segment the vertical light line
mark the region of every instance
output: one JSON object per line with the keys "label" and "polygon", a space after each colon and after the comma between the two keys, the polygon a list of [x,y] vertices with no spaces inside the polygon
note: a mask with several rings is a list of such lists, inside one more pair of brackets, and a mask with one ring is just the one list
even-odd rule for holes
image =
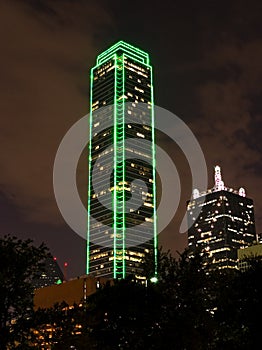
{"label": "vertical light line", "polygon": [[89,166],[88,185],[88,193],[87,214],[87,244],[86,265],[86,274],[89,274],[90,270],[89,260],[90,258],[90,223],[91,217],[90,208],[91,188],[92,178],[91,180],[92,156],[92,109],[93,89],[93,72],[94,68],[91,69],[90,84],[90,111],[89,132],[89,157],[88,162]]}
{"label": "vertical light line", "polygon": [[151,87],[151,98],[152,114],[151,112],[152,120],[152,153],[153,173],[153,195],[154,215],[154,228],[153,226],[154,232],[154,257],[155,271],[155,275],[157,275],[158,266],[157,265],[158,244],[157,225],[157,213],[156,182],[156,161],[155,140],[155,123],[154,102],[153,80],[153,78],[152,67],[150,66]]}
{"label": "vertical light line", "polygon": [[126,220],[125,205],[125,169],[126,165],[125,158],[125,66],[124,62],[125,60],[125,56],[123,53],[122,60],[122,97],[123,95],[122,102],[122,108],[123,122],[122,120],[123,126],[122,124],[123,129],[122,154],[122,161],[123,159],[122,168],[122,174],[123,188],[122,217],[123,217],[122,232],[123,237],[122,238],[122,274],[123,278],[125,278],[126,272],[125,267],[126,263],[125,258],[125,251],[126,229],[125,224]]}
{"label": "vertical light line", "polygon": [[113,195],[114,211],[114,215],[113,213],[114,218],[113,222],[114,232],[114,236],[113,259],[113,275],[115,279],[117,276],[117,269],[116,252],[117,246],[116,242],[117,230],[117,201],[116,184],[117,178],[116,180],[117,174],[117,73],[118,67],[117,56],[115,53],[114,57],[115,65],[115,76],[114,97],[114,148],[114,191]]}

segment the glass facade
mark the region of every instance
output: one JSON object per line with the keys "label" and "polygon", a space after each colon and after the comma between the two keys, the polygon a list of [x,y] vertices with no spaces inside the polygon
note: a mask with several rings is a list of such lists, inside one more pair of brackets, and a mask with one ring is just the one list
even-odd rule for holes
{"label": "glass facade", "polygon": [[155,144],[154,135],[154,120],[152,74],[152,68],[149,63],[148,54],[124,42],[120,41],[98,56],[96,66],[91,70],[90,109],[90,132],[91,140],[89,144],[88,214],[87,249],[87,274],[117,278],[124,278],[128,274],[140,275],[140,264],[146,252],[152,249],[155,253],[155,274],[156,270],[157,237],[156,232]]}
{"label": "glass facade", "polygon": [[44,262],[43,260],[44,267],[44,271],[37,278],[33,280],[33,285],[35,289],[53,285],[59,283],[63,283],[61,282],[65,279],[64,278],[63,274],[56,260],[56,258],[51,257],[47,257]]}

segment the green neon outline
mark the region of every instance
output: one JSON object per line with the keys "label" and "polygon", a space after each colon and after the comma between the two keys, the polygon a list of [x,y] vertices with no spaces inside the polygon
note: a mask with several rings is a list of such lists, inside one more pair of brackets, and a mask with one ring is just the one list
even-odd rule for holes
{"label": "green neon outline", "polygon": [[122,154],[123,160],[123,176],[122,180],[123,184],[122,186],[123,196],[122,202],[123,208],[123,213],[122,228],[123,232],[122,247],[122,255],[123,277],[124,279],[126,275],[126,271],[125,250],[125,244],[126,232],[126,228],[125,224],[126,224],[125,203],[125,159],[126,161],[125,152],[125,67],[124,62],[125,58],[125,54],[123,54],[122,57],[122,93],[123,99],[122,97],[122,102],[123,130],[123,151],[122,149],[123,155]]}
{"label": "green neon outline", "polygon": [[[125,100],[125,66],[124,61],[125,57],[129,58],[141,65],[148,67],[150,71],[151,95],[151,101],[148,101],[151,106],[152,146],[153,180],[153,198],[154,208],[153,212],[154,218],[153,224],[154,236],[154,242],[155,276],[157,276],[157,249],[158,245],[157,238],[157,226],[156,203],[156,173],[155,144],[154,113],[153,86],[152,66],[149,63],[149,57],[147,53],[128,44],[122,41],[120,41],[97,57],[97,64],[91,70],[90,95],[90,132],[89,155],[89,168],[88,191],[88,223],[87,246],[87,259],[86,270],[88,275],[90,268],[89,264],[90,250],[90,206],[91,196],[89,195],[91,190],[91,165],[92,155],[91,151],[92,147],[91,143],[92,135],[92,124],[93,120],[92,109],[94,70],[101,66],[110,59],[114,59],[115,68],[114,97],[114,131],[113,135],[114,151],[114,190],[113,197],[114,219],[113,225],[114,235],[114,247],[113,272],[114,278],[118,278],[120,273],[124,279],[126,275],[125,246],[125,221],[126,217],[125,212],[125,166],[122,167],[122,193],[117,190],[118,176],[117,172],[118,154],[117,144],[121,139],[122,143],[122,153],[121,155],[122,161],[125,161]],[[119,87],[118,78],[119,63],[121,62],[122,76]],[[121,248],[119,251],[118,241],[118,233],[121,229],[122,241]],[[121,49],[123,52],[119,58],[115,51]],[[117,208],[122,201],[121,214]],[[122,114],[123,121],[119,123],[119,117]],[[118,91],[121,87],[121,93],[118,97]],[[122,131],[118,132],[120,123]],[[122,249],[121,256],[119,260],[119,254]],[[120,272],[118,266],[122,268]]]}
{"label": "green neon outline", "polygon": [[114,240],[114,244],[113,253],[114,257],[113,262],[113,272],[114,280],[117,276],[117,271],[116,250],[116,245],[117,223],[117,203],[116,182],[116,175],[117,153],[117,146],[116,148],[117,142],[117,68],[118,70],[117,62],[117,58],[116,54],[114,54],[115,66],[114,93],[114,141],[113,139],[114,147],[114,189],[113,196],[114,216],[114,220],[113,224],[114,230],[113,234]]}
{"label": "green neon outline", "polygon": [[[143,65],[149,68],[150,73],[151,95],[151,102],[150,100],[151,108],[151,126],[152,148],[152,164],[153,172],[152,170],[153,176],[153,203],[154,207],[153,214],[154,219],[153,224],[153,229],[154,233],[153,235],[154,245],[153,243],[154,249],[154,272],[156,277],[157,277],[158,271],[158,264],[157,260],[158,256],[158,244],[157,221],[157,207],[156,184],[156,162],[155,139],[155,126],[154,103],[154,98],[153,75],[153,70],[151,65],[149,64],[143,63]],[[132,60],[136,61],[137,63],[141,64],[141,62],[125,53],[125,57],[129,58]]]}
{"label": "green neon outline", "polygon": [[156,162],[155,131],[155,121],[154,104],[154,100],[153,79],[153,70],[151,66],[150,69],[151,91],[151,103],[152,107],[151,111],[152,121],[152,151],[153,173],[153,194],[154,216],[154,255],[155,277],[157,277],[158,271],[158,266],[157,262],[158,254],[158,243],[157,222],[157,206],[156,185]]}
{"label": "green neon outline", "polygon": [[[140,66],[141,64],[141,62],[137,59],[133,57],[126,53],[125,52],[125,57],[130,58],[130,59],[136,61]],[[151,65],[146,63],[142,63],[142,65],[147,67],[151,69],[153,67]]]}
{"label": "green neon outline", "polygon": [[[155,266],[154,272],[156,277],[157,277],[158,271],[158,264],[157,260],[158,254],[158,243],[157,222],[157,206],[156,185],[156,161],[155,140],[155,125],[154,104],[154,98],[153,77],[153,69],[151,65],[149,64],[144,64],[144,66],[148,67],[150,71],[151,96],[151,126],[152,132],[151,130],[152,140],[152,156],[153,178],[153,202],[154,208],[153,212],[154,220],[153,224],[154,236],[153,241],[154,239],[154,268]],[[127,54],[125,54],[125,56],[141,64],[142,63],[138,61],[132,57],[131,57]]]}
{"label": "green neon outline", "polygon": [[100,62],[100,59],[104,58],[104,57],[113,52],[120,49],[124,52],[126,48],[130,54],[130,52],[134,52],[142,58],[149,60],[149,55],[144,51],[125,42],[121,40],[112,46],[108,49],[104,51],[100,54],[97,57],[97,62]]}
{"label": "green neon outline", "polygon": [[149,63],[149,55],[144,51],[127,43],[123,41],[119,41],[108,49],[97,56],[97,62],[96,60],[97,65],[100,64],[104,63],[108,58],[108,56],[112,54],[112,52],[116,52],[117,50],[121,50],[128,53],[133,56],[137,57],[140,63],[150,64]]}
{"label": "green neon outline", "polygon": [[129,50],[133,50],[137,52],[142,56],[146,57],[147,58],[149,57],[148,53],[143,50],[140,49],[130,44],[125,42],[122,40],[119,41],[97,56],[97,58],[100,58],[106,55],[114,50],[119,47],[125,47],[129,49]]}
{"label": "green neon outline", "polygon": [[116,55],[116,53],[112,53],[106,60],[107,61],[103,61],[96,64],[92,69],[96,69],[104,64],[106,64],[104,63],[111,60],[109,59],[114,59]]}
{"label": "green neon outline", "polygon": [[89,171],[88,180],[88,193],[87,214],[87,250],[86,269],[86,274],[88,275],[90,271],[90,220],[91,214],[90,216],[91,196],[91,173],[92,153],[92,123],[93,113],[92,109],[93,89],[93,79],[94,77],[93,72],[95,68],[95,67],[91,69],[90,84],[90,111],[89,132],[89,139],[90,137],[89,144],[89,157],[88,161],[89,167],[88,173]]}
{"label": "green neon outline", "polygon": [[124,97],[123,92],[124,92],[123,79],[123,55],[121,56],[117,56],[116,87],[116,109],[117,115],[115,123],[116,133],[116,143],[118,147],[115,146],[116,152],[115,172],[117,188],[115,191],[116,193],[116,229],[115,236],[116,234],[115,256],[116,254],[115,268],[116,278],[119,278],[119,274],[123,278],[125,274],[123,261],[124,259],[124,242],[125,238],[124,233],[124,211],[123,207],[124,203],[124,183],[122,186],[122,190],[119,189],[120,185],[119,184],[123,179],[124,165],[119,166],[118,163],[123,163],[124,159],[124,135],[123,112]]}

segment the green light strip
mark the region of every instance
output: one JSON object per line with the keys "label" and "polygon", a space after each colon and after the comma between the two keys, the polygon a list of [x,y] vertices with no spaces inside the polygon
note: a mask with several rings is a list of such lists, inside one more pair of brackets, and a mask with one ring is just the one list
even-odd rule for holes
{"label": "green light strip", "polygon": [[[141,62],[137,59],[133,57],[128,54],[125,53],[125,57],[130,58],[130,59],[136,61],[140,66],[141,64]],[[149,64],[145,63],[143,63],[143,66],[145,66],[151,69],[153,67]]]}
{"label": "green light strip", "polygon": [[114,52],[121,49],[124,52],[126,52],[137,57],[138,61],[142,63],[149,64],[149,55],[145,52],[131,45],[124,42],[125,41],[120,41],[114,45],[104,52],[97,56],[97,64],[99,64],[103,63],[108,59],[108,55],[111,55],[113,51]]}
{"label": "green light strip", "polygon": [[114,94],[114,141],[113,139],[114,145],[114,190],[113,194],[114,218],[113,223],[114,231],[113,233],[114,241],[113,256],[114,254],[113,265],[113,274],[115,280],[117,277],[117,269],[116,252],[117,244],[116,240],[117,228],[117,203],[116,182],[116,173],[117,167],[116,169],[117,161],[117,68],[118,70],[117,62],[117,58],[116,54],[114,54],[115,66],[115,73]]}
{"label": "green light strip", "polygon": [[90,111],[89,132],[89,139],[90,137],[89,146],[89,159],[88,163],[89,165],[88,186],[88,193],[87,214],[87,249],[86,270],[86,274],[89,274],[90,270],[90,266],[89,262],[90,258],[90,221],[91,215],[90,210],[91,190],[91,174],[92,154],[92,113],[93,115],[92,108],[93,88],[93,74],[94,68],[91,69],[90,86]]}
{"label": "green light strip", "polygon": [[124,186],[122,183],[122,190],[120,190],[120,182],[124,182],[123,181],[124,166],[123,165],[125,157],[124,138],[124,125],[123,121],[124,111],[123,109],[124,105],[124,100],[123,96],[124,91],[123,70],[123,55],[117,58],[117,63],[116,80],[117,84],[116,89],[116,103],[117,119],[115,123],[116,131],[116,141],[117,145],[116,150],[116,155],[115,172],[117,189],[116,190],[116,233],[115,231],[116,239],[116,244],[115,249],[116,259],[115,264],[116,278],[124,278],[125,273],[124,268],[124,245],[125,238],[124,231],[124,222],[125,218],[124,207]]}
{"label": "green light strip", "polygon": [[[143,65],[149,68],[150,72],[151,94],[151,119],[152,141],[152,152],[153,184],[153,203],[154,207],[153,214],[154,220],[153,224],[154,256],[155,276],[157,276],[158,267],[157,266],[158,244],[157,221],[157,207],[156,184],[156,162],[155,139],[155,127],[154,104],[154,98],[153,77],[152,66],[149,64],[144,63]],[[142,63],[140,61],[125,53],[126,54],[122,55],[133,60],[140,64]],[[123,86],[123,97],[124,95],[124,84]],[[122,216],[125,217],[125,215]]]}
{"label": "green light strip", "polygon": [[[157,222],[157,206],[156,185],[156,161],[155,140],[155,126],[154,105],[154,98],[153,77],[152,66],[149,64],[145,64],[144,62],[144,65],[150,69],[151,97],[151,115],[152,143],[152,157],[153,179],[153,195],[154,215],[153,213],[154,219],[153,226],[154,234],[154,260],[155,272],[155,276],[157,276],[158,267],[157,266],[158,244]],[[131,57],[127,54],[125,54],[125,56],[136,61],[140,64],[140,61],[138,61],[132,57]]]}
{"label": "green light strip", "polygon": [[152,67],[150,67],[151,92],[151,96],[152,112],[151,114],[152,118],[152,151],[153,173],[153,194],[154,216],[154,250],[155,276],[157,276],[158,270],[157,262],[158,248],[158,243],[157,222],[157,204],[156,183],[156,160],[155,139],[155,124],[154,103],[154,99],[153,80],[153,76]]}
{"label": "green light strip", "polygon": [[105,62],[110,61],[110,59],[114,59],[114,58],[116,54],[117,53],[113,53],[109,56],[108,56],[106,60],[98,63],[91,69],[96,69],[103,65]]}
{"label": "green light strip", "polygon": [[125,97],[124,99],[125,93],[125,71],[124,62],[125,56],[123,53],[122,60],[122,97],[123,95],[122,102],[122,106],[123,126],[123,148],[122,153],[123,151],[122,158],[124,163],[123,164],[123,179],[122,177],[123,185],[123,190],[122,188],[123,194],[123,207],[122,218],[123,216],[122,225],[123,234],[122,247],[122,256],[123,274],[123,278],[125,278],[126,274],[126,269],[125,252],[125,248],[126,228],[125,224],[126,225],[125,221],[126,217],[125,210],[125,157],[125,106]]}
{"label": "green light strip", "polygon": [[[97,58],[97,64],[91,71],[90,96],[90,139],[92,139],[92,126],[93,118],[92,107],[94,70],[111,59],[114,59],[115,72],[114,83],[114,129],[113,133],[114,155],[114,190],[112,195],[113,203],[113,229],[114,233],[113,237],[113,274],[114,278],[125,278],[126,274],[125,247],[126,222],[125,205],[125,127],[125,69],[124,62],[126,57],[143,65],[149,68],[151,81],[151,102],[152,150],[153,185],[154,221],[153,220],[154,240],[155,274],[157,276],[157,226],[156,203],[156,170],[155,147],[154,112],[152,73],[152,68],[149,64],[149,56],[144,52],[122,41],[120,41],[106,51],[100,54]],[[89,222],[91,207],[91,182],[92,146],[90,140],[89,147],[89,169],[88,192],[88,223],[87,246],[87,254],[86,273],[90,273],[89,259],[90,255],[90,220]],[[122,53],[120,57],[117,56],[116,51],[121,49]],[[119,184],[122,180],[122,190],[119,190]],[[116,165],[122,161],[122,166]]]}
{"label": "green light strip", "polygon": [[119,47],[124,48],[126,48],[132,51],[134,51],[138,53],[146,58],[150,57],[149,56],[146,52],[136,47],[121,40],[119,41],[108,49],[102,52],[101,54],[96,57],[99,58],[100,58],[104,56],[113,51]]}
{"label": "green light strip", "polygon": [[[141,63],[143,64],[147,64],[144,59],[138,56],[137,55],[130,52],[128,52],[130,58],[131,57],[135,60],[141,64]],[[108,57],[105,57],[100,60],[99,61],[99,65],[106,63],[108,61]],[[126,50],[121,49],[121,50],[126,51]]]}
{"label": "green light strip", "polygon": [[146,61],[149,61],[149,55],[144,51],[124,42],[125,41],[119,41],[119,42],[112,46],[108,49],[107,50],[102,52],[101,54],[97,56],[97,63],[99,63],[101,59],[110,54],[120,49],[123,51],[127,50],[130,53],[134,53],[143,59],[146,59]]}

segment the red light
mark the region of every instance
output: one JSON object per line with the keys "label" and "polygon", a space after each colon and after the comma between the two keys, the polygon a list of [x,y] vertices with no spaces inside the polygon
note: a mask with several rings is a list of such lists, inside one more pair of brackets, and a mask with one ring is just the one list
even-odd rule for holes
{"label": "red light", "polygon": [[57,259],[58,258],[54,257],[53,260],[56,261]]}
{"label": "red light", "polygon": [[66,261],[64,264],[64,267],[67,267],[68,265],[68,263]]}

